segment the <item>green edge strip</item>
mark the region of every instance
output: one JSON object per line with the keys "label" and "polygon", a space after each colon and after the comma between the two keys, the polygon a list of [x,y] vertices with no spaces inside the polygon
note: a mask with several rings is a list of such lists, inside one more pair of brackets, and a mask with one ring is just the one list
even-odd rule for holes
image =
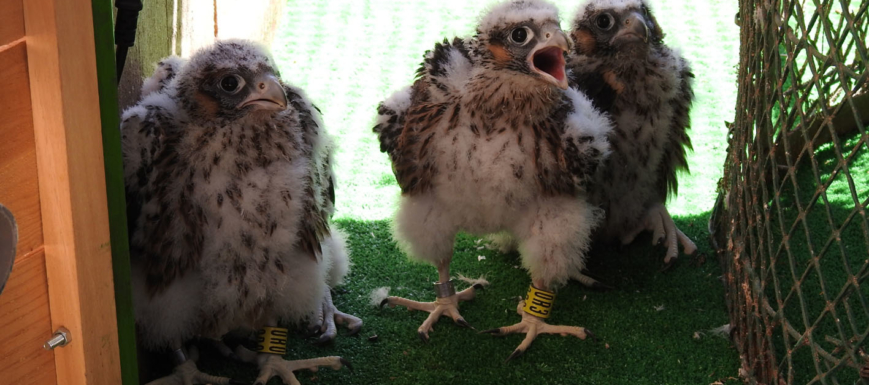
{"label": "green edge strip", "polygon": [[92,6],[101,119],[111,245],[113,264],[119,347],[122,376],[122,385],[138,385],[138,374],[135,323],[133,314],[130,265],[121,145],[119,127],[120,123],[115,65],[113,26],[113,8],[111,0],[92,0]]}

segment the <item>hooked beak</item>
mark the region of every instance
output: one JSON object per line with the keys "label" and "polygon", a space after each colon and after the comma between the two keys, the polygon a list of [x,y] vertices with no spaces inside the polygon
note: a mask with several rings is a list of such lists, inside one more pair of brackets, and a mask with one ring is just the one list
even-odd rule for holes
{"label": "hooked beak", "polygon": [[254,81],[252,86],[253,90],[247,98],[239,104],[237,108],[240,109],[250,106],[254,106],[254,109],[258,110],[277,111],[282,111],[286,109],[288,102],[284,89],[280,82],[273,74],[259,75]]}
{"label": "hooked beak", "polygon": [[556,26],[551,25],[544,28],[541,32],[540,41],[532,51],[528,58],[529,67],[535,72],[539,74],[546,80],[562,89],[568,89],[568,83],[565,70],[565,63],[564,54],[569,51],[570,47],[569,40],[564,32]]}
{"label": "hooked beak", "polygon": [[624,19],[624,24],[617,34],[612,39],[611,43],[615,44],[624,43],[637,42],[641,40],[645,43],[648,43],[650,34],[648,27],[642,15],[637,12],[632,12]]}

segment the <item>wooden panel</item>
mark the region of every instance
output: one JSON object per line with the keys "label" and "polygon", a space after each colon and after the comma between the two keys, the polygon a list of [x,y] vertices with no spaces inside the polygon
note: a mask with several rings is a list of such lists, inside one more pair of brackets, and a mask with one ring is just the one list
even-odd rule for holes
{"label": "wooden panel", "polygon": [[0,172],[0,202],[12,211],[19,228],[19,240],[17,248],[18,255],[25,255],[43,244],[42,226],[39,199],[35,148],[29,86],[26,61],[26,47],[23,41],[0,52],[0,91],[0,131]]}
{"label": "wooden panel", "polygon": [[43,343],[51,336],[53,331],[50,321],[44,250],[41,248],[29,254],[17,258],[8,282],[0,298],[0,369],[3,384],[27,384],[50,385],[57,383],[53,351],[48,351],[42,348]]}
{"label": "wooden panel", "polygon": [[0,0],[0,28],[0,46],[3,46],[24,36],[25,32],[24,25],[23,4],[23,0]]}
{"label": "wooden panel", "polygon": [[64,326],[70,330],[73,343],[55,351],[58,384],[119,384],[121,379],[107,208],[94,38],[91,0],[27,0],[24,5],[25,21],[38,170],[52,328]]}

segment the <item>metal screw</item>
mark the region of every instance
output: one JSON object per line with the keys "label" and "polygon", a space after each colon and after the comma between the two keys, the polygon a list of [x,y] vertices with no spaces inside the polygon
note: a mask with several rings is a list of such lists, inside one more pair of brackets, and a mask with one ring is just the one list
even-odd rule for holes
{"label": "metal screw", "polygon": [[69,330],[64,327],[60,327],[49,340],[44,343],[43,348],[47,350],[51,350],[57,347],[61,347],[65,346],[70,343],[71,339]]}

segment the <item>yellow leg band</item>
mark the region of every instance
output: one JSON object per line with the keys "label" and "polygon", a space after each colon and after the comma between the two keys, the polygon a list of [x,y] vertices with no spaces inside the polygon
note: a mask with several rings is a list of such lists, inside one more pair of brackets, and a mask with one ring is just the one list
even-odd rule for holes
{"label": "yellow leg band", "polygon": [[288,329],[277,327],[266,327],[257,331],[257,340],[258,344],[256,352],[269,353],[283,355],[287,353],[287,347]]}
{"label": "yellow leg band", "polygon": [[525,299],[525,305],[523,309],[527,313],[540,318],[549,318],[555,298],[555,293],[542,290],[536,288],[532,285],[530,285]]}

